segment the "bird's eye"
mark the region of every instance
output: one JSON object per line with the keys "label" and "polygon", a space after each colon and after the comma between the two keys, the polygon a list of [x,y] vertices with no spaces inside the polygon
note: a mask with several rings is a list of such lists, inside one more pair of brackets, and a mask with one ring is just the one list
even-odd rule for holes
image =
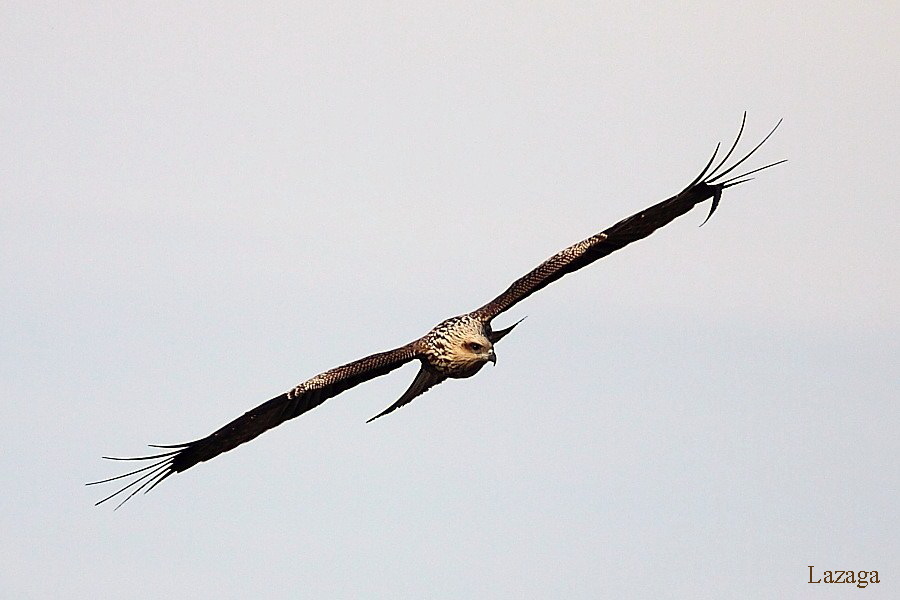
{"label": "bird's eye", "polygon": [[481,351],[483,347],[482,346],[482,345],[478,343],[473,342],[469,344],[469,347],[471,351],[477,353]]}

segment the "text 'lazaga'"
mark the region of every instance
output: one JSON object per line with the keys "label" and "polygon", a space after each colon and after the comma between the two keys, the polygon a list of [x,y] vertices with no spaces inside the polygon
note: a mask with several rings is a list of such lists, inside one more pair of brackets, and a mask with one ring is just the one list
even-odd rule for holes
{"label": "text 'lazaga'", "polygon": [[870,583],[880,583],[878,571],[857,571],[829,570],[825,571],[817,578],[813,571],[814,566],[809,564],[809,578],[808,583],[851,583],[860,588],[864,588]]}

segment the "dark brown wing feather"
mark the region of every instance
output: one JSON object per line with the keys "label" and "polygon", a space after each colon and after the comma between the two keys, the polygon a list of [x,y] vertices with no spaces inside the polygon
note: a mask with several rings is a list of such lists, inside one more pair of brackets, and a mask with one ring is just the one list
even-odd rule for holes
{"label": "dark brown wing feather", "polygon": [[171,449],[170,451],[143,457],[126,458],[104,457],[113,460],[138,461],[160,459],[150,465],[118,476],[87,484],[93,485],[121,479],[140,474],[134,481],[98,502],[99,504],[132,489],[119,506],[141,490],[148,491],[172,474],[186,470],[197,464],[211,459],[255,438],[269,429],[296,417],[318,406],[326,400],[364,382],[395,370],[415,357],[414,344],[410,344],[393,350],[375,354],[330,370],[316,376],[287,393],[277,396],[251,410],[204,438],[178,445],[153,447]]}
{"label": "dark brown wing feather", "polygon": [[695,181],[678,194],[627,218],[599,233],[559,252],[513,283],[500,295],[473,313],[487,322],[527,297],[567,274],[574,272],[616,251],[633,242],[644,238],[692,209],[695,205],[708,199],[713,199],[710,215],[716,210],[723,189],[748,181],[745,176],[784,162],[779,161],[729,179],[721,179],[747,159],[774,133],[774,129],[760,143],[736,164],[717,174],[736,147],[740,137],[740,133],[724,159],[707,174],[715,158],[718,147],[707,165]]}
{"label": "dark brown wing feather", "polygon": [[447,377],[429,369],[425,363],[423,363],[417,375],[405,393],[393,404],[375,416],[369,419],[367,423],[385,415],[405,405],[434,386],[444,381]]}
{"label": "dark brown wing feather", "polygon": [[616,251],[633,242],[648,236],[654,231],[689,211],[697,203],[713,196],[715,190],[705,185],[697,185],[673,197],[623,220],[604,231],[559,252],[513,283],[499,296],[476,311],[479,317],[489,321],[512,306],[567,274],[572,273]]}

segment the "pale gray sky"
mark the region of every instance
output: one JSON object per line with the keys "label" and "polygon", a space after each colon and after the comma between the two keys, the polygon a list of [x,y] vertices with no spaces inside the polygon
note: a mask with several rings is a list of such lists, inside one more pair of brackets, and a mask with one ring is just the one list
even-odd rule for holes
{"label": "pale gray sky", "polygon": [[[716,598],[831,598],[838,590],[806,583],[808,567],[880,571],[882,582],[859,591],[869,598],[900,598],[900,414],[897,407],[900,318],[897,75],[896,2],[783,2],[634,4],[630,3],[371,3],[338,10],[330,3],[0,3],[0,286],[0,359],[3,427],[0,596],[11,598]],[[120,472],[99,456],[142,454],[146,443],[174,443],[201,437],[262,401],[329,367],[410,341],[444,318],[477,307],[553,252],[681,189],[702,166],[717,141],[731,141],[744,110],[749,111],[747,142],[757,142],[781,116],[786,120],[752,166],[787,157],[791,161],[726,194],[718,214],[700,230],[704,207],[646,240],[553,285],[497,320],[499,326],[530,316],[498,349],[499,363],[469,380],[448,382],[383,420],[364,422],[399,397],[416,371],[414,365],[358,388],[226,455],[175,477],[116,512],[91,506],[104,492],[81,484]]]}

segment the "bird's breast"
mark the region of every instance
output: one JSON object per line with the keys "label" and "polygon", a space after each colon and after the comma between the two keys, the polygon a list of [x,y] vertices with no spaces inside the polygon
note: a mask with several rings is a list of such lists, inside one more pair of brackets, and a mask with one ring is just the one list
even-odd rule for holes
{"label": "bird's breast", "polygon": [[475,375],[484,365],[486,361],[478,359],[473,359],[472,355],[459,355],[453,352],[439,351],[444,349],[440,349],[436,352],[429,352],[425,354],[425,361],[431,369],[449,378],[466,378]]}

